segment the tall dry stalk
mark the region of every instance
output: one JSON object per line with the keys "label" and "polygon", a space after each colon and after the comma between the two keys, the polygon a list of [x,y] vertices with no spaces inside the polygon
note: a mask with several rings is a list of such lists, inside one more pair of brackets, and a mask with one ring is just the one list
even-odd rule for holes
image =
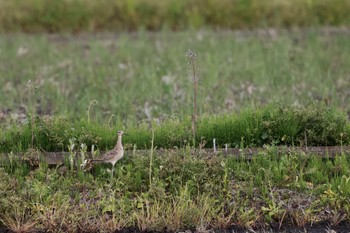
{"label": "tall dry stalk", "polygon": [[190,49],[189,48],[186,54],[186,58],[188,62],[190,70],[192,82],[193,82],[193,107],[192,124],[193,144],[194,148],[196,145],[196,138],[197,118],[197,95],[198,77],[196,63],[197,58],[197,54],[193,51]]}
{"label": "tall dry stalk", "polygon": [[28,101],[29,99],[28,107],[30,108],[31,120],[31,148],[34,148],[34,140],[35,118],[35,103],[34,99],[35,95],[35,91],[37,88],[34,83],[30,80],[29,80],[26,85],[26,88],[28,92]]}
{"label": "tall dry stalk", "polygon": [[152,175],[153,159],[153,154],[155,149],[154,146],[154,130],[152,126],[152,134],[151,147],[150,156],[149,171],[149,185],[150,189],[152,185]]}

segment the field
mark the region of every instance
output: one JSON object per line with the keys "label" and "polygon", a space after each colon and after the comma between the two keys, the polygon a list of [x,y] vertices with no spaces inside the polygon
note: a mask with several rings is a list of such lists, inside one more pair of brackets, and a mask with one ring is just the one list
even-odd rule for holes
{"label": "field", "polygon": [[[276,154],[276,147],[347,146],[350,141],[349,106],[350,86],[350,49],[349,30],[345,28],[310,29],[284,30],[220,31],[208,30],[173,32],[165,29],[159,32],[136,31],[131,33],[67,34],[6,34],[0,41],[0,151],[1,155],[0,170],[0,229],[15,231],[85,232],[144,231],[177,231],[189,229],[201,232],[216,229],[244,232],[248,229],[263,230],[267,232],[310,229],[319,225],[330,230],[350,223],[350,158],[348,153],[340,153],[332,159],[297,153]],[[129,133],[123,140],[125,149],[134,152],[117,163],[113,179],[110,179],[110,165],[80,166],[92,148],[104,151],[114,146],[119,128]],[[80,163],[72,164],[68,160],[57,166],[16,157],[16,152],[23,152],[29,157],[36,151],[66,151]],[[267,150],[248,160],[218,153],[192,153],[194,148],[213,148],[214,137],[218,148],[228,146],[234,148],[263,147]],[[186,56],[189,49],[198,53],[194,68],[199,78],[197,94],[197,129],[195,141],[192,134],[193,94],[192,68]],[[164,156],[154,156],[154,149],[164,149]],[[141,155],[137,149],[148,149],[149,153]]]}
{"label": "field", "polygon": [[134,31],[140,29],[155,31],[162,29],[181,30],[206,27],[226,29],[277,28],[285,28],[319,26],[337,26],[348,25],[350,20],[349,12],[350,0],[321,0],[315,1],[295,0],[291,1],[283,0],[262,1],[258,0],[223,0],[219,2],[214,0],[168,0],[164,1],[148,0],[102,0],[98,2],[91,0],[71,0],[49,1],[41,0],[11,1],[1,0],[0,5],[0,32],[47,32],[51,33],[78,32],[125,31]]}
{"label": "field", "polygon": [[[228,143],[233,147],[240,146],[242,141],[248,146],[260,146],[264,144],[305,145],[305,131],[309,131],[309,145],[338,145],[348,140],[349,125],[347,121],[349,88],[350,60],[350,44],[348,38],[349,31],[326,29],[325,30],[289,31],[220,32],[207,31],[174,33],[170,32],[146,33],[148,32],[70,36],[30,35],[7,35],[0,43],[2,97],[0,101],[2,126],[6,128],[0,137],[0,151],[7,152],[24,150],[29,147],[31,140],[31,123],[35,124],[32,129],[38,132],[35,142],[38,147],[49,151],[65,149],[70,138],[75,137],[82,143],[99,144],[104,149],[114,144],[116,128],[126,128],[131,135],[126,142],[137,144],[138,148],[149,148],[151,136],[149,129],[151,124],[156,132],[156,146],[166,148],[184,145],[191,140],[191,117],[193,110],[193,90],[190,71],[185,55],[189,48],[197,52],[196,68],[199,74],[197,105],[199,117],[197,143],[204,139],[210,148],[212,138],[216,137],[221,145]],[[25,117],[28,112],[32,115],[34,122]],[[35,116],[46,116],[38,120]],[[31,87],[26,86],[31,79]]]}
{"label": "field", "polygon": [[4,96],[0,101],[3,111],[8,109],[17,114],[28,109],[29,96],[25,88],[28,81],[32,80],[37,88],[34,106],[40,115],[64,115],[75,118],[87,117],[87,110],[91,107],[91,117],[102,122],[108,122],[113,113],[123,123],[163,117],[175,114],[180,116],[192,114],[192,83],[185,55],[188,49],[198,52],[198,63],[200,79],[198,103],[200,114],[225,113],[250,107],[256,107],[277,101],[288,104],[304,104],[308,99],[317,100],[341,108],[345,112],[350,111],[347,102],[350,69],[347,65],[350,59],[350,44],[348,38],[349,32],[332,32],[331,29],[322,33],[317,30],[284,32],[277,31],[229,32],[216,33],[212,31],[186,32],[173,33],[169,32],[149,33],[87,35],[83,36],[17,35],[4,36],[0,43],[1,53],[1,84]]}

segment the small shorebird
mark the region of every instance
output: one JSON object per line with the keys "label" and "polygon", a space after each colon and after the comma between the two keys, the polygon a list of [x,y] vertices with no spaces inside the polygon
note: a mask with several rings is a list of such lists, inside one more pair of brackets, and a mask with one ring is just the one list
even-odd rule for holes
{"label": "small shorebird", "polygon": [[122,135],[128,135],[123,132],[124,131],[118,131],[118,138],[116,146],[111,150],[105,153],[104,155],[97,159],[94,159],[93,162],[98,162],[111,163],[112,165],[112,176],[113,178],[114,167],[117,161],[121,159],[123,157],[124,153],[124,151],[122,143]]}

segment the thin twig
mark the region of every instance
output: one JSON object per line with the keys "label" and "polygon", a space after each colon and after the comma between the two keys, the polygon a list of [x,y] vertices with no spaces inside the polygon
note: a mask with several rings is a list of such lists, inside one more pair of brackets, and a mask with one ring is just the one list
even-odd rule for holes
{"label": "thin twig", "polygon": [[150,157],[149,172],[149,187],[151,187],[152,181],[152,172],[153,160],[154,144],[154,130],[152,127],[152,137],[151,146]]}
{"label": "thin twig", "polygon": [[196,138],[197,118],[197,93],[198,79],[197,75],[196,70],[195,60],[197,59],[197,54],[193,51],[189,49],[186,54],[187,59],[191,69],[192,74],[193,88],[193,108],[192,123],[193,143],[194,148],[196,145]]}

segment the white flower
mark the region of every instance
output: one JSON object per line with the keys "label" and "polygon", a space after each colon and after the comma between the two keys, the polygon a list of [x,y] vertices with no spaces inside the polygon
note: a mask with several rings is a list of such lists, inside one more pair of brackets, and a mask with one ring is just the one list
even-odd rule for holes
{"label": "white flower", "polygon": [[84,168],[86,166],[87,162],[86,158],[85,161],[84,159],[82,164],[80,164],[81,169],[82,168]]}

